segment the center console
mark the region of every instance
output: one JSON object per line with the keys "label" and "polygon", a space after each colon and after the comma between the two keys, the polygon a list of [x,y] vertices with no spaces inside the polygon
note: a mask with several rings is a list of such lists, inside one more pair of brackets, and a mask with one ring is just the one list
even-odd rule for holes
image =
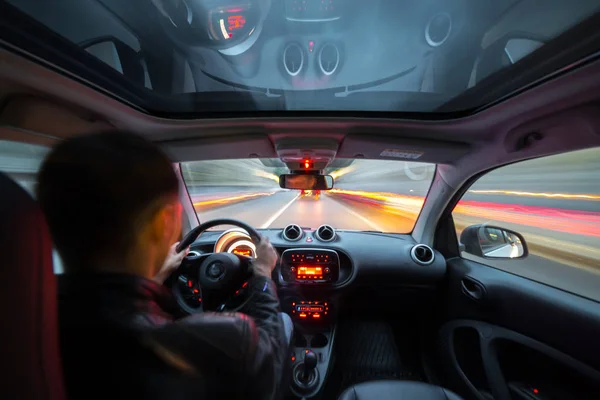
{"label": "center console", "polygon": [[285,0],[285,9],[286,17],[289,21],[306,22],[322,22],[335,21],[341,17],[340,11],[344,3],[337,0]]}
{"label": "center console", "polygon": [[338,253],[334,250],[305,248],[289,249],[283,252],[281,256],[281,274],[284,281],[288,283],[294,283],[316,285],[337,282],[340,272],[340,261]]}
{"label": "center console", "polygon": [[291,351],[292,371],[290,390],[292,394],[300,398],[311,398],[317,396],[324,386],[331,359],[335,335],[335,301],[332,290],[347,280],[351,273],[351,263],[346,254],[329,249],[315,248],[292,248],[282,251],[280,261],[280,276],[282,307],[292,318],[294,325],[294,338]]}
{"label": "center console", "polygon": [[311,331],[304,331],[296,325],[295,336],[291,354],[292,366],[292,376],[290,388],[294,395],[301,398],[309,398],[317,395],[324,385],[330,363],[333,348],[334,334],[334,327],[319,332]]}

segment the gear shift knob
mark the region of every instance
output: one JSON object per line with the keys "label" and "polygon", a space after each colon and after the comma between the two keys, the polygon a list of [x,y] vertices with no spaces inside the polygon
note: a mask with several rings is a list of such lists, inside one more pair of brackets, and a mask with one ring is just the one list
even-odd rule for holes
{"label": "gear shift knob", "polygon": [[303,375],[305,379],[308,379],[312,371],[316,368],[318,360],[316,353],[310,350],[306,350],[304,356],[304,366]]}

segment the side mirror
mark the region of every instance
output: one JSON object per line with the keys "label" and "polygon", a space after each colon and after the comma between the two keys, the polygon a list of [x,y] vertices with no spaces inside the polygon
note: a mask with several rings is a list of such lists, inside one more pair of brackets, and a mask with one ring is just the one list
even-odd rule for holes
{"label": "side mirror", "polygon": [[81,42],[79,46],[116,70],[125,76],[130,80],[142,86],[146,85],[146,78],[145,61],[141,54],[123,42],[116,38],[111,36],[104,36]]}
{"label": "side mirror", "polygon": [[279,177],[279,183],[281,188],[301,190],[332,190],[334,182],[332,175],[329,175],[295,174],[284,174]]}
{"label": "side mirror", "polygon": [[506,259],[523,258],[528,255],[528,251],[526,243],[522,235],[516,232],[506,229],[494,226],[486,225],[473,225],[464,229],[461,234],[460,239],[462,250],[467,253],[480,257],[489,258],[502,258]]}

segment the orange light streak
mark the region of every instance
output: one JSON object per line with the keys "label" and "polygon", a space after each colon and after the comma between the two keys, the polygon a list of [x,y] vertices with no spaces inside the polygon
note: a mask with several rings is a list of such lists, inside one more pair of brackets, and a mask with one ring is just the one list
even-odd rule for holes
{"label": "orange light streak", "polygon": [[480,194],[494,194],[509,195],[531,197],[559,198],[565,199],[584,200],[600,201],[600,195],[586,194],[578,194],[556,193],[532,192],[513,191],[495,190],[469,190],[469,193]]}
{"label": "orange light streak", "polygon": [[235,196],[230,197],[207,200],[195,202],[192,204],[196,207],[201,207],[213,205],[221,205],[241,201],[247,200],[258,197],[269,196],[275,192],[260,192],[258,193],[254,193]]}

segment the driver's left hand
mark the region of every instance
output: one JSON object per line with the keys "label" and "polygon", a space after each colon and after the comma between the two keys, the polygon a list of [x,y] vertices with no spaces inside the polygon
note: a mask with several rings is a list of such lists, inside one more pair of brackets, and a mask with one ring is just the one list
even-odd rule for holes
{"label": "driver's left hand", "polygon": [[170,247],[169,252],[161,268],[158,273],[153,279],[156,283],[163,284],[166,279],[182,264],[183,258],[187,255],[189,251],[189,247],[185,249],[178,253],[176,252],[176,248],[179,243],[180,242],[176,242]]}

